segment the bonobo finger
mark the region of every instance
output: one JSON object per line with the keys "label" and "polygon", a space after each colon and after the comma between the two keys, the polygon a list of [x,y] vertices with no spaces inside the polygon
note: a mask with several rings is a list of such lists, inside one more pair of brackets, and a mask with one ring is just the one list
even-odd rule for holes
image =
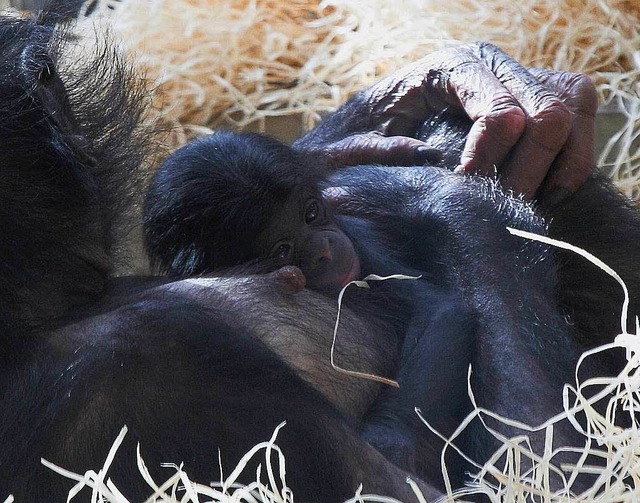
{"label": "bonobo finger", "polygon": [[368,91],[367,99],[371,104],[372,114],[379,118],[382,125],[379,131],[386,135],[411,134],[406,127],[415,127],[416,116],[424,120],[429,111],[455,110],[468,115],[474,122],[463,153],[460,171],[470,173],[487,174],[493,171],[495,165],[500,165],[520,137],[525,128],[525,114],[515,99],[481,58],[477,45],[464,45],[434,53],[428,56],[385,79]]}
{"label": "bonobo finger", "polygon": [[331,159],[332,167],[336,168],[368,164],[373,164],[395,166],[408,166],[428,164],[435,164],[441,159],[442,155],[438,149],[431,148],[425,143],[414,138],[399,136],[386,137],[374,132],[365,133],[352,135],[337,142],[323,146],[323,153]]}
{"label": "bonobo finger", "polygon": [[358,205],[354,203],[354,198],[348,187],[329,187],[322,190],[323,200],[330,206],[333,211],[342,215],[358,216]]}
{"label": "bonobo finger", "polygon": [[557,158],[545,184],[545,191],[549,190],[564,189],[569,193],[573,192],[583,185],[595,168],[594,146],[595,142],[595,117],[598,105],[598,99],[596,89],[589,77],[583,74],[537,69],[530,69],[531,73],[542,83],[560,97],[573,115],[573,126],[564,147]]}
{"label": "bonobo finger", "polygon": [[[421,72],[422,82],[421,94],[422,108],[439,111],[446,108],[466,113],[474,122],[465,145],[458,171],[479,174],[491,174],[494,170],[494,166],[501,164],[520,138],[525,129],[526,115],[516,99],[494,73],[491,67],[480,58],[478,45],[466,45],[435,53],[421,61],[419,65],[411,67],[413,73]],[[411,113],[407,109],[421,109],[412,87],[416,78],[412,74],[408,85],[402,86],[398,85],[393,90],[401,95],[388,113],[396,112],[396,116],[389,119],[385,132],[402,132],[399,124]]]}
{"label": "bonobo finger", "polygon": [[354,197],[354,195],[351,188],[335,186],[323,189],[322,194],[325,201],[331,208],[333,212],[345,216],[361,217],[363,213],[362,197]]}
{"label": "bonobo finger", "polygon": [[528,199],[532,198],[544,180],[555,158],[559,155],[568,139],[572,128],[573,115],[560,97],[541,83],[525,68],[496,47],[489,44],[478,44],[479,55],[498,79],[518,102],[524,113],[524,132],[500,170],[503,185]]}

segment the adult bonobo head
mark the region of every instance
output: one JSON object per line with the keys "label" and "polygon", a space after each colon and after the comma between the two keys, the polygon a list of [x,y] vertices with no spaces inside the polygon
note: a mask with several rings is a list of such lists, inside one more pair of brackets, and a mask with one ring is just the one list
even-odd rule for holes
{"label": "adult bonobo head", "polygon": [[141,161],[150,153],[148,139],[154,137],[147,128],[139,127],[139,118],[143,113],[145,92],[113,49],[87,47],[81,59],[65,56],[72,36],[56,23],[66,15],[58,11],[44,11],[33,17],[0,13],[0,177],[0,229],[0,356],[10,355],[37,342],[43,327],[55,324],[81,306],[89,305],[102,295],[112,267],[116,227],[126,220],[130,197],[137,188]]}
{"label": "adult bonobo head", "polygon": [[169,157],[155,175],[148,190],[144,210],[144,223],[146,248],[154,265],[167,272],[183,276],[211,272],[248,263],[256,271],[266,271],[294,264],[302,269],[309,287],[319,290],[337,290],[356,277],[360,271],[359,261],[351,242],[335,223],[333,216],[322,195],[319,185],[325,174],[324,170],[310,165],[312,161],[274,139],[251,133],[219,132],[190,143]]}

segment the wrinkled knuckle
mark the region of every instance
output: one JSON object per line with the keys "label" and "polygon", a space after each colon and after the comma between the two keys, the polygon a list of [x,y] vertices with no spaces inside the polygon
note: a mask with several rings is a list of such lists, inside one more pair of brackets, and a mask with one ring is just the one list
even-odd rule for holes
{"label": "wrinkled knuckle", "polygon": [[552,149],[561,147],[566,141],[570,134],[573,125],[572,118],[572,113],[564,103],[558,99],[552,99],[542,108],[530,118],[531,124],[529,127],[534,135],[534,141],[544,147]]}
{"label": "wrinkled knuckle", "polygon": [[406,148],[406,142],[401,141],[399,137],[381,137],[378,139],[370,139],[369,148],[376,151],[379,155],[383,157],[383,160],[388,160],[396,155],[404,152]]}
{"label": "wrinkled knuckle", "polygon": [[521,136],[525,130],[526,126],[526,116],[523,110],[519,107],[515,105],[505,105],[493,109],[485,118],[487,130],[491,131],[493,136],[498,139],[502,139],[502,143],[507,144],[514,144]]}
{"label": "wrinkled knuckle", "polygon": [[421,144],[419,141],[413,138],[401,136],[395,136],[393,137],[387,137],[386,142],[386,149],[390,151],[401,152],[405,152],[411,149],[415,148]]}
{"label": "wrinkled knuckle", "polygon": [[580,113],[592,116],[596,114],[598,106],[598,95],[596,87],[590,77],[584,74],[578,73],[569,73],[567,80],[570,99],[575,105]]}

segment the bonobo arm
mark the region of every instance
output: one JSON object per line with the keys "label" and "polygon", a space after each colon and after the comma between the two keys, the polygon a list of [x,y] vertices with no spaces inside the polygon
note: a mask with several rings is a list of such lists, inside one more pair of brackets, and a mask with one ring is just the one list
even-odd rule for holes
{"label": "bonobo arm", "polygon": [[[477,328],[475,315],[455,296],[441,293],[425,280],[414,283],[418,307],[409,325],[402,348],[397,378],[399,388],[385,387],[376,405],[364,419],[361,427],[364,438],[398,466],[412,473],[420,474],[424,479],[441,485],[440,455],[443,445],[440,439],[431,434],[414,410],[419,407],[423,419],[448,438],[472,407],[467,395],[467,373],[475,351],[474,334]],[[452,468],[456,461],[447,456],[448,467]],[[454,480],[458,487],[464,483],[462,478]]]}
{"label": "bonobo arm", "polygon": [[[633,318],[640,313],[640,269],[637,262],[640,257],[640,213],[603,175],[594,175],[576,192],[567,196],[551,207],[542,207],[550,223],[549,236],[580,247],[602,260],[620,275],[628,287],[631,303],[629,311],[628,329],[634,326]],[[589,347],[610,342],[614,336],[620,332],[620,317],[624,298],[622,289],[616,281],[590,262],[573,252],[557,250],[556,255],[560,265],[558,273],[558,289],[560,307],[573,319],[575,336],[583,346]]]}
{"label": "bonobo arm", "polygon": [[[590,81],[583,75],[529,68],[530,73],[551,92],[560,98],[570,114],[571,128],[564,146],[549,164],[548,172],[536,195],[539,210],[549,223],[549,236],[583,248],[605,262],[620,274],[627,284],[631,298],[630,315],[638,313],[640,297],[640,270],[635,266],[640,253],[640,214],[622,194],[602,175],[593,173],[595,166],[594,152],[595,114],[597,107],[597,97]],[[619,332],[623,293],[618,283],[597,267],[573,252],[554,250],[559,265],[557,290],[560,309],[572,319],[574,337],[585,347],[607,343]],[[522,159],[523,170],[515,170],[514,165],[504,166],[499,170],[501,183],[508,187],[514,184],[514,176],[522,178],[524,183],[536,184],[536,173],[528,174],[526,159]],[[554,134],[554,123],[543,118],[539,128],[549,129],[542,137]],[[539,148],[540,155],[544,155],[544,150]]]}
{"label": "bonobo arm", "polygon": [[[293,148],[322,155],[328,164],[335,167],[374,163],[402,165],[432,162],[434,155],[428,144],[410,138],[427,117],[442,110],[471,118],[473,124],[465,145],[458,170],[465,173],[487,174],[495,172],[494,166],[501,166],[503,185],[531,199],[545,178],[549,179],[549,186],[573,191],[582,185],[593,168],[593,155],[585,157],[593,148],[593,118],[597,104],[594,86],[585,75],[546,71],[528,71],[491,44],[477,43],[436,52],[404,68],[354,96],[316,128],[295,143]],[[546,175],[555,158],[553,173]]]}

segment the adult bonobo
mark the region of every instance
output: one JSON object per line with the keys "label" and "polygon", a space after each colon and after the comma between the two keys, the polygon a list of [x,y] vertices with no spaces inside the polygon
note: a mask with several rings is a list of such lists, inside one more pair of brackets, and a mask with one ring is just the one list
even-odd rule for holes
{"label": "adult bonobo", "polygon": [[[433,397],[429,380],[454,379],[446,365],[438,367],[443,375],[429,375],[420,363],[420,354],[430,337],[448,339],[449,312],[425,317],[425,333],[414,333],[415,347],[399,365],[400,395],[382,397],[378,386],[332,372],[327,358],[335,312],[334,300],[301,287],[302,277],[295,267],[247,278],[199,278],[173,282],[152,278],[126,278],[131,293],[114,296],[108,276],[111,262],[111,226],[128,185],[122,180],[136,169],[145,153],[144,132],[135,128],[143,100],[132,83],[128,69],[114,55],[98,58],[101,66],[63,67],[56,63],[68,46],[53,24],[54,15],[45,13],[37,19],[0,16],[0,176],[2,235],[0,247],[2,359],[2,401],[0,409],[0,487],[22,501],[60,500],[69,484],[40,465],[41,457],[76,471],[102,465],[111,443],[124,423],[130,431],[108,475],[130,499],[142,499],[147,493],[138,480],[134,452],[137,441],[153,476],[161,478],[160,462],[182,462],[195,480],[209,481],[218,466],[218,448],[225,468],[231,466],[252,444],[268,439],[279,422],[288,421],[277,439],[291,465],[287,478],[298,500],[331,501],[349,497],[362,482],[365,490],[410,499],[405,472],[379,454],[361,437],[361,429],[380,446],[398,431],[402,443],[405,428],[385,428],[386,406],[397,405],[402,413],[414,399],[427,404]],[[522,71],[510,59],[494,69],[485,54],[476,46],[458,50],[472,61],[447,72],[449,54],[437,55],[358,96],[336,118],[336,125],[327,124],[298,143],[299,151],[322,152],[322,159],[337,165],[371,161],[401,163],[425,144],[402,137],[385,137],[370,131],[399,126],[396,117],[418,125],[433,111],[418,90],[430,82],[430,70],[441,68],[440,81],[462,79],[466,67],[477,100],[469,110],[475,120],[486,109],[505,104],[507,88]],[[520,330],[538,303],[560,324],[564,323],[535,282],[524,271],[524,304],[496,333],[484,323],[491,314],[478,312],[480,330],[473,334],[477,383],[492,382],[482,392],[482,400],[504,411],[507,385],[522,387],[527,378],[532,391],[556,388],[559,378],[548,359],[561,359],[557,347],[572,344],[562,324],[551,341],[536,329]],[[423,202],[442,208],[453,201],[466,228],[477,208],[499,216],[485,225],[502,238],[502,194],[497,190],[478,197],[477,188],[491,185],[481,178],[466,178],[436,170],[411,178],[396,170],[398,182],[387,188],[399,198],[390,202],[381,224],[388,226],[395,217],[401,232]],[[534,247],[506,239],[500,259],[473,257],[484,242],[474,243],[469,255],[450,253],[460,236],[441,232],[454,221],[435,218],[437,237],[448,247],[432,260],[442,268],[436,294],[472,299],[487,290],[503,293],[504,277],[517,271]],[[336,358],[345,366],[383,375],[393,373],[397,364],[395,333],[405,330],[406,320],[376,319],[374,308],[364,316],[352,310],[345,311],[343,342]],[[390,172],[368,178],[346,169],[339,211],[357,213],[367,202],[360,201],[358,177],[371,181]],[[573,98],[570,109],[592,90],[577,88],[561,74],[553,74],[561,85],[553,92],[532,91],[544,103],[557,104],[556,91]],[[612,194],[594,223],[602,227],[602,240],[617,233],[606,223],[623,211]],[[568,213],[597,202],[583,201],[582,190],[599,191],[590,184],[560,202]],[[629,253],[611,261],[614,267],[634,257],[635,233],[618,239]],[[476,137],[475,145],[490,149],[499,117]],[[559,172],[558,185],[579,188],[587,173],[575,179],[571,169]],[[468,98],[469,90],[446,85],[441,94],[454,103]],[[555,146],[561,162],[580,152],[579,143]],[[546,412],[538,396],[520,412],[538,416]],[[524,136],[511,138],[517,152],[532,144],[525,129]],[[523,175],[514,171],[513,186],[534,192],[536,181],[517,184]],[[441,344],[440,360],[456,357],[459,348]],[[420,482],[428,497],[439,494],[436,480]],[[501,298],[490,297],[496,307],[523,292],[507,290]],[[498,76],[493,89],[475,75],[488,71]],[[512,104],[528,111],[527,101],[520,96]],[[508,199],[525,217],[529,208]],[[483,440],[477,451],[484,454],[492,446]],[[624,214],[625,226],[635,225],[632,214]],[[570,220],[559,218],[569,231],[574,229]],[[362,191],[374,191],[376,185],[366,182]],[[374,231],[378,221],[361,220]],[[562,281],[575,279],[569,269]]]}

